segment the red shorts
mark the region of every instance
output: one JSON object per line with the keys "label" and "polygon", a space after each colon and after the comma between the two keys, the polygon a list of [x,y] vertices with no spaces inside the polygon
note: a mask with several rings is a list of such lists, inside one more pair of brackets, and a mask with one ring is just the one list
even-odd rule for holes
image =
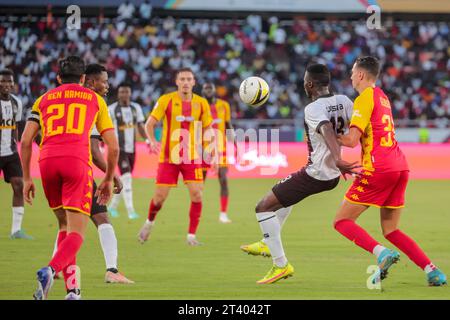
{"label": "red shorts", "polygon": [[50,207],[53,210],[61,208],[80,212],[85,214],[90,215],[92,202],[93,182],[92,170],[90,166],[80,159],[64,157],[52,157],[44,159],[39,162],[43,188]]}
{"label": "red shorts", "polygon": [[363,170],[361,176],[355,179],[345,195],[345,199],[350,202],[353,203],[373,206],[381,208],[400,208],[404,207],[406,187],[408,183],[409,171],[403,171],[383,173],[379,173]]}
{"label": "red shorts", "polygon": [[203,173],[201,164],[179,164],[163,163],[159,163],[158,168],[156,180],[156,185],[177,186],[178,178],[180,171],[183,177],[184,183],[193,182],[203,182]]}

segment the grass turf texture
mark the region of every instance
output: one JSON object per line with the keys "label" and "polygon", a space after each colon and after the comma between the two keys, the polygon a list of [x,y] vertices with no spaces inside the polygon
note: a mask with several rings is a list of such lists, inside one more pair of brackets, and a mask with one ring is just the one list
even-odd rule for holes
{"label": "grass turf texture", "polygon": [[[146,216],[149,200],[154,188],[153,180],[135,179],[133,184],[136,211],[142,215],[137,221],[128,221],[123,204],[119,207],[122,216],[112,220],[119,243],[119,270],[137,283],[130,285],[104,284],[105,265],[97,233],[93,223],[89,226],[85,241],[78,258],[78,264],[81,268],[83,299],[450,299],[450,287],[427,288],[424,272],[418,268],[403,254],[399,263],[392,268],[388,277],[382,284],[383,290],[369,290],[366,285],[368,276],[366,268],[376,262],[374,257],[351,243],[332,228],[334,215],[349,182],[342,182],[335,190],[308,198],[296,206],[284,227],[282,235],[287,256],[295,268],[295,276],[272,285],[256,285],[255,281],[263,277],[271,266],[271,259],[249,256],[239,250],[239,246],[259,240],[262,236],[254,214],[254,205],[274,184],[274,179],[230,180],[231,193],[229,211],[233,224],[225,225],[218,223],[219,203],[219,188],[217,179],[209,179],[206,184],[202,218],[198,232],[198,239],[205,244],[200,247],[188,247],[185,241],[187,231],[189,202],[187,190],[180,181],[179,187],[173,190],[158,217],[150,240],[144,246],[138,243],[136,236]],[[35,288],[35,271],[47,264],[51,255],[57,230],[56,221],[45,200],[40,181],[36,181],[37,193],[33,207],[27,206],[23,225],[25,230],[37,239],[33,241],[9,239],[11,216],[11,186],[0,183],[2,222],[0,228],[0,246],[2,254],[0,261],[0,299],[31,299]],[[401,228],[418,242],[436,264],[445,272],[450,273],[450,245],[449,238],[450,212],[443,204],[448,194],[448,181],[411,181],[407,193],[407,207],[404,211]],[[370,208],[358,222],[378,240],[387,246],[392,247],[381,235],[378,210]],[[49,299],[62,299],[65,294],[62,280],[56,280]]]}

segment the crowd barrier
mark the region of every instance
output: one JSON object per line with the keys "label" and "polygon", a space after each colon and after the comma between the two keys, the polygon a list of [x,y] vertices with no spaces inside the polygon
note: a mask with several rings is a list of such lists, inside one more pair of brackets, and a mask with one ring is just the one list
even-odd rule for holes
{"label": "crowd barrier", "polygon": [[[308,156],[307,145],[304,143],[279,143],[278,146],[274,144],[267,147],[267,150],[259,149],[254,146],[248,145],[239,147],[243,151],[236,162],[233,155],[230,158],[229,173],[229,178],[282,178],[291,173],[296,171],[307,163]],[[410,177],[413,179],[450,179],[450,144],[429,144],[401,143],[400,145],[408,160],[410,167]],[[155,178],[158,161],[158,156],[149,153],[145,143],[137,143],[137,151],[136,164],[133,176],[140,178]],[[352,149],[344,148],[343,153],[344,160],[355,161],[360,160],[360,149],[356,148]],[[40,150],[35,145],[32,160],[32,177],[39,177],[38,155]],[[97,177],[101,177],[102,173],[96,168],[93,173]],[[234,150],[232,145],[229,145],[229,149]]]}

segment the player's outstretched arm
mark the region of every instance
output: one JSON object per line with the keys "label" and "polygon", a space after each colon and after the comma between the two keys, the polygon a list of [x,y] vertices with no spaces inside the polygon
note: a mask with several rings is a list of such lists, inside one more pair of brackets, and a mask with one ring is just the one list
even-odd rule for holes
{"label": "player's outstretched arm", "polygon": [[39,124],[33,121],[27,121],[26,126],[22,135],[21,144],[21,159],[23,171],[24,188],[23,189],[24,200],[32,206],[32,201],[35,196],[35,187],[31,177],[30,171],[30,167],[32,152],[32,143],[39,131]]}
{"label": "player's outstretched arm", "polygon": [[112,193],[112,185],[114,176],[115,168],[118,162],[119,152],[119,147],[117,139],[115,134],[112,130],[108,130],[104,132],[103,131],[102,136],[103,140],[107,146],[107,165],[104,179],[97,189],[96,196],[98,196],[98,203],[101,205],[105,205],[110,200]]}
{"label": "player's outstretched arm", "polygon": [[338,136],[338,141],[340,145],[353,148],[357,146],[360,140],[362,132],[358,128],[354,127],[350,127],[349,132],[348,134]]}
{"label": "player's outstretched arm", "polygon": [[[92,158],[94,165],[98,168],[103,172],[106,172],[107,168],[107,164],[100,150],[100,140],[97,138],[91,137],[90,141]],[[115,194],[119,194],[123,188],[123,185],[119,177],[115,173],[113,180],[114,184],[114,187],[113,191]]]}
{"label": "player's outstretched arm", "polygon": [[160,146],[159,145],[156,139],[155,134],[155,127],[159,121],[154,117],[150,116],[147,120],[145,124],[145,131],[146,137],[149,141],[149,147],[150,153],[155,153],[155,154],[159,153]]}
{"label": "player's outstretched arm", "polygon": [[350,163],[345,161],[341,159],[341,155],[340,148],[334,129],[330,121],[322,125],[319,130],[325,141],[330,151],[338,169],[340,170],[345,180],[346,178],[346,174],[359,174],[354,170],[360,167],[356,162]]}

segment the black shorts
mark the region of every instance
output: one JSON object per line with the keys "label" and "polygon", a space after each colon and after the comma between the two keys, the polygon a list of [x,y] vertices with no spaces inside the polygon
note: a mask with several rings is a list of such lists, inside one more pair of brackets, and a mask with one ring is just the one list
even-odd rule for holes
{"label": "black shorts", "polygon": [[[95,215],[99,213],[107,212],[107,207],[104,205],[100,205],[97,203],[98,197],[94,196],[93,199],[91,209],[91,216]],[[97,188],[96,182],[94,180],[93,185],[93,195],[95,195]]]}
{"label": "black shorts", "polygon": [[340,177],[331,180],[323,181],[315,179],[307,174],[304,167],[300,171],[296,172],[281,180],[271,189],[282,206],[284,207],[288,207],[297,203],[309,196],[315,194],[334,189],[339,184]]}
{"label": "black shorts", "polygon": [[135,161],[135,153],[128,153],[120,151],[118,164],[120,173],[122,175],[126,173],[132,173],[134,169]]}
{"label": "black shorts", "polygon": [[23,177],[23,175],[20,157],[19,157],[18,153],[14,153],[13,155],[2,157],[0,157],[0,172],[3,172],[5,182],[9,183],[11,178],[14,177]]}

